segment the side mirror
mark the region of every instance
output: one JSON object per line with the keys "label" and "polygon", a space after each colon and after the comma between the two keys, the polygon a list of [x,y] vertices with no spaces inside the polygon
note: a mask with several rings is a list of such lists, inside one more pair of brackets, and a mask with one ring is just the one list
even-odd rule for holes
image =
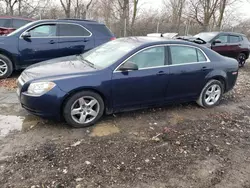
{"label": "side mirror", "polygon": [[128,71],[134,70],[138,70],[139,69],[137,65],[135,63],[131,62],[128,62],[124,63],[124,64],[120,66],[119,70],[123,72]]}
{"label": "side mirror", "polygon": [[217,39],[213,41],[213,45],[217,44],[222,43],[221,40]]}
{"label": "side mirror", "polygon": [[24,38],[30,38],[31,36],[30,32],[26,32],[24,33],[23,33],[21,37]]}

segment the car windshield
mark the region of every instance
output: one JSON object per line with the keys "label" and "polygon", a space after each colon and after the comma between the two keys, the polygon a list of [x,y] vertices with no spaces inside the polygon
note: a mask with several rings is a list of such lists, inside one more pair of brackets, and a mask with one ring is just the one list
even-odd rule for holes
{"label": "car windshield", "polygon": [[14,35],[22,30],[27,27],[27,28],[34,23],[32,22],[29,23],[23,26],[11,33],[6,36],[10,36]]}
{"label": "car windshield", "polygon": [[140,46],[141,44],[137,42],[134,43],[130,41],[130,42],[127,41],[123,39],[124,40],[121,40],[117,39],[104,44],[85,53],[81,55],[82,59],[96,67],[105,68],[113,64],[114,63],[129,52]]}
{"label": "car windshield", "polygon": [[208,32],[203,32],[205,33],[200,33],[194,36],[194,37],[199,38],[207,42],[208,42],[214,38],[218,33]]}

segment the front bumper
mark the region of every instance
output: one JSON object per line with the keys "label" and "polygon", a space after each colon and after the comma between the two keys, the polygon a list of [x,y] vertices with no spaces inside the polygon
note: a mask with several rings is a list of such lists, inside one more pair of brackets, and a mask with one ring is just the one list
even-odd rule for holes
{"label": "front bumper", "polygon": [[45,118],[60,120],[61,118],[61,107],[63,100],[66,95],[67,94],[60,89],[61,88],[56,87],[52,89],[52,90],[45,94],[41,96],[34,96],[30,95],[25,92],[24,91],[23,93],[21,88],[17,89],[17,94],[20,101],[22,107],[28,111],[29,113]]}

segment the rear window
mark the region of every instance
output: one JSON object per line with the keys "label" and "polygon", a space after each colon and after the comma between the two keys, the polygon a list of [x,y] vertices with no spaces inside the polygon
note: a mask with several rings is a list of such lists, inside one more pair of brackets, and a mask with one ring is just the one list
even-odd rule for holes
{"label": "rear window", "polygon": [[114,35],[112,33],[105,25],[93,24],[91,25],[90,25],[93,30],[94,30],[95,34],[101,36],[99,35],[103,36],[107,36],[109,37]]}
{"label": "rear window", "polygon": [[16,29],[21,27],[25,25],[31,21],[18,19],[13,19],[13,28],[15,28]]}
{"label": "rear window", "polygon": [[11,27],[11,19],[0,19],[0,27],[4,27],[9,28]]}

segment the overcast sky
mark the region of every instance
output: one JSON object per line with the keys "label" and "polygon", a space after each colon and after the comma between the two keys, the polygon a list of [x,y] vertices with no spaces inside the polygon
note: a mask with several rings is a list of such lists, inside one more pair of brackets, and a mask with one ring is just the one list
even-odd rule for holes
{"label": "overcast sky", "polygon": [[[235,3],[234,7],[232,7],[232,9],[237,12],[237,16],[239,13],[239,15],[242,19],[246,19],[249,18],[250,20],[250,1],[248,0],[237,0],[238,2],[239,3]],[[150,7],[154,7],[155,9],[159,8],[160,10],[162,3],[163,0],[143,0],[144,7],[145,6],[146,6],[150,8]]]}

